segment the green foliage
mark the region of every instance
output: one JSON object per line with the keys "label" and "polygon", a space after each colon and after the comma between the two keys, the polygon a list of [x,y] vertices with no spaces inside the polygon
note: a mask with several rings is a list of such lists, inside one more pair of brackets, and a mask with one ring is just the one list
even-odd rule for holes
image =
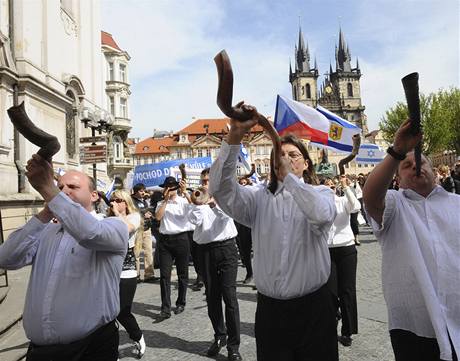
{"label": "green foliage", "polygon": [[[455,149],[460,155],[460,89],[456,88],[452,88],[448,90],[440,90],[427,96],[420,94],[421,122],[424,134],[423,143],[424,152],[430,154],[449,149]],[[392,143],[397,130],[402,123],[408,116],[407,104],[399,101],[395,106],[386,111],[379,125],[385,140]]]}

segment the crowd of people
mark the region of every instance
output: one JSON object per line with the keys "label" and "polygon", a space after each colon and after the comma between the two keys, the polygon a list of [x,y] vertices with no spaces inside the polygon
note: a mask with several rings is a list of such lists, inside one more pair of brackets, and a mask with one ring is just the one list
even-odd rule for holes
{"label": "crowd of people", "polygon": [[[456,193],[460,184],[460,166],[433,168],[428,158],[422,156],[421,174],[417,177],[413,149],[422,135],[411,135],[409,119],[400,127],[385,159],[368,175],[341,175],[334,178],[319,179],[307,149],[294,135],[281,136],[281,154],[277,167],[272,154],[270,179],[264,184],[253,185],[248,177],[235,177],[241,139],[257,123],[256,108],[240,105],[255,116],[245,122],[231,120],[231,128],[211,168],[202,171],[198,189],[188,189],[186,180],[167,176],[158,192],[148,193],[143,183],[134,185],[131,193],[124,189],[115,190],[97,214],[93,205],[100,200],[93,179],[78,171],[68,171],[54,184],[52,164],[35,154],[26,167],[28,180],[46,202],[43,210],[10,236],[0,248],[0,267],[14,269],[33,264],[24,311],[24,328],[30,341],[27,356],[28,361],[61,360],[117,360],[119,337],[116,321],[126,329],[139,359],[146,353],[146,341],[131,309],[138,282],[159,282],[161,293],[160,318],[167,319],[186,310],[189,281],[189,262],[193,261],[197,277],[192,289],[199,290],[204,286],[209,319],[215,336],[205,353],[213,358],[226,346],[229,361],[243,360],[240,350],[240,315],[236,289],[239,257],[246,270],[244,283],[253,284],[258,293],[255,326],[257,359],[261,361],[286,361],[297,360],[334,361],[339,359],[338,342],[349,347],[358,331],[358,313],[356,287],[359,225],[370,225],[381,245],[383,290],[388,309],[390,337],[396,361],[430,360],[456,360],[460,350],[460,198]],[[177,272],[178,290],[175,305],[171,306],[171,275],[174,264]],[[143,276],[140,259],[143,253]]]}

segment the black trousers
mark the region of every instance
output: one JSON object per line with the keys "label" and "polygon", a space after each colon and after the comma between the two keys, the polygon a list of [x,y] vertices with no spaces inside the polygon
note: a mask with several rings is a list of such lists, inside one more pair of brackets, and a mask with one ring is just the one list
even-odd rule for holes
{"label": "black trousers", "polygon": [[120,278],[120,312],[117,318],[118,322],[123,326],[128,333],[130,338],[135,341],[139,341],[142,337],[142,333],[136,320],[134,316],[131,311],[133,301],[135,293],[137,286],[137,277],[131,278]]}
{"label": "black trousers", "polygon": [[115,320],[99,328],[83,339],[69,344],[61,345],[38,346],[30,342],[26,356],[26,361],[112,361],[116,361],[118,357],[119,335]]}
{"label": "black trousers", "polygon": [[[240,320],[239,307],[236,292],[236,283],[238,264],[238,256],[234,238],[220,242],[214,242],[200,246],[200,252],[203,268],[203,277],[205,285],[208,311],[208,315],[213,326],[215,339],[224,339],[228,334],[227,345],[227,350],[238,351],[240,343]],[[225,307],[225,324],[222,307],[222,300],[224,301]]]}
{"label": "black trousers", "polygon": [[258,361],[339,361],[334,300],[328,287],[324,285],[315,292],[301,297],[288,300],[278,300],[258,293],[258,298],[255,325],[255,331]]}
{"label": "black trousers", "polygon": [[[441,361],[440,356],[440,351],[436,338],[429,338],[421,337],[409,331],[398,329],[390,330],[390,337],[395,357],[395,361]],[[453,361],[458,361],[458,358],[452,345]]]}
{"label": "black trousers", "polygon": [[355,212],[357,213],[351,213],[350,216],[350,224],[352,231],[355,236],[358,235],[359,235],[359,227],[358,216],[359,212]]}
{"label": "black trousers", "polygon": [[238,232],[237,241],[238,248],[241,258],[243,264],[246,269],[248,278],[253,276],[253,272],[251,259],[252,241],[251,230],[250,228],[240,224],[238,224],[237,227]]}
{"label": "black trousers", "polygon": [[199,245],[194,241],[193,240],[193,231],[189,232],[188,231],[189,241],[189,246],[194,268],[197,275],[196,283],[202,282],[203,279],[202,274],[202,266],[200,260],[199,253],[198,255],[199,249]]}
{"label": "black trousers", "polygon": [[176,306],[186,306],[186,295],[188,283],[188,269],[189,247],[189,238],[187,232],[182,232],[182,233],[171,235],[167,235],[161,234],[158,247],[160,260],[160,279],[161,297],[162,303],[161,308],[163,312],[170,313],[171,311],[171,274],[173,262],[175,262],[178,278],[178,296],[176,302]]}
{"label": "black trousers", "polygon": [[357,253],[355,245],[350,246],[329,248],[331,259],[331,274],[328,281],[328,285],[336,300],[336,314],[340,306],[342,320],[341,335],[346,336],[350,336],[358,333],[358,319],[357,308],[356,285]]}

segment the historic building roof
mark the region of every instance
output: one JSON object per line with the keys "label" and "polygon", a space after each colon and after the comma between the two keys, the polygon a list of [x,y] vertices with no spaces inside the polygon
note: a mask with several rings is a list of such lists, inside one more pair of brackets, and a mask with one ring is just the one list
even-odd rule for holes
{"label": "historic building roof", "polygon": [[110,33],[103,31],[101,31],[101,44],[109,47],[113,49],[118,51],[123,52],[123,51],[118,45]]}
{"label": "historic building roof", "polygon": [[169,147],[174,145],[177,142],[174,137],[168,136],[161,138],[148,138],[143,140],[136,144],[135,149],[135,155],[161,154],[169,154]]}
{"label": "historic building roof", "polygon": [[[197,119],[193,122],[184,128],[174,134],[183,134],[185,133],[191,135],[203,135],[207,133],[212,134],[218,134],[227,133],[228,129],[227,124],[229,124],[229,118],[220,118],[216,119]],[[253,128],[253,132],[261,132],[264,130],[258,125]]]}

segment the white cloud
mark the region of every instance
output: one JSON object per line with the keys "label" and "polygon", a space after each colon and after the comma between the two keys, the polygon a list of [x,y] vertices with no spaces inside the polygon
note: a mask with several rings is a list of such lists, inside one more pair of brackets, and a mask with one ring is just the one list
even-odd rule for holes
{"label": "white cloud", "polygon": [[[358,55],[363,75],[360,86],[371,129],[375,128],[385,110],[404,98],[400,77],[414,71],[420,72],[420,89],[425,93],[452,85],[459,86],[459,38],[458,1],[415,0],[401,1],[397,0],[353,1],[339,9],[320,1],[311,2],[306,11],[304,2],[276,6],[259,1],[239,0],[234,3],[220,0],[166,1],[126,1],[102,0],[104,30],[112,33],[119,45],[131,55],[130,74],[132,95],[130,99],[131,118],[133,125],[132,136],[146,137],[151,135],[154,128],[166,130],[178,130],[187,125],[193,117],[202,118],[222,117],[216,103],[217,74],[213,60],[214,55],[223,48],[227,49],[234,69],[234,103],[241,99],[253,104],[263,113],[273,115],[276,94],[290,95],[290,85],[288,81],[288,59],[293,56],[298,27],[287,20],[304,11],[306,15],[302,19],[304,34],[309,43],[312,65],[316,54],[322,74],[328,70],[328,57],[334,65],[333,53],[337,24],[329,19],[316,23],[315,16],[332,10],[343,12],[345,35],[352,51],[353,61]],[[287,29],[296,29],[287,39]]]}

